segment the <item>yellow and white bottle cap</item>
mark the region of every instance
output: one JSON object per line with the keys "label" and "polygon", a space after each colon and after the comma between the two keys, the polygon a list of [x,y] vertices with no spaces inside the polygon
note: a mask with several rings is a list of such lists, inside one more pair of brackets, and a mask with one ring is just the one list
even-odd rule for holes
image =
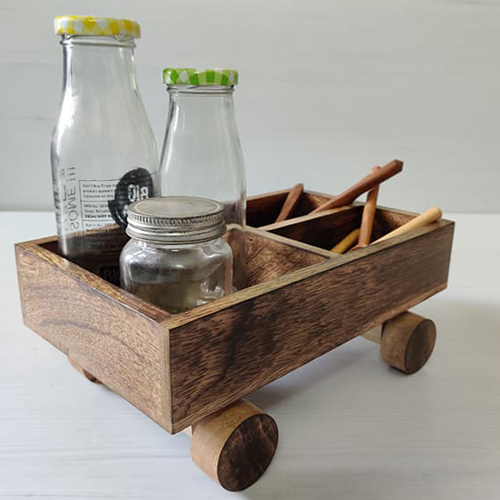
{"label": "yellow and white bottle cap", "polygon": [[103,36],[124,35],[136,38],[140,38],[141,32],[139,23],[130,20],[105,17],[84,16],[70,15],[58,16],[54,19],[54,26],[55,34],[62,35],[86,35]]}

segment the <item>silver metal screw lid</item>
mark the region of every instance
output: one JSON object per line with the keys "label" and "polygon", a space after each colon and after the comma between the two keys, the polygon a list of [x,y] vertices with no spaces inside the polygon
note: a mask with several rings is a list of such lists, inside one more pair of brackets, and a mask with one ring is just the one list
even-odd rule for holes
{"label": "silver metal screw lid", "polygon": [[126,231],[128,235],[134,238],[150,242],[173,244],[194,243],[212,240],[222,236],[226,229],[222,206],[219,202],[205,198],[185,196],[167,196],[146,199],[135,202],[128,207],[128,225]]}

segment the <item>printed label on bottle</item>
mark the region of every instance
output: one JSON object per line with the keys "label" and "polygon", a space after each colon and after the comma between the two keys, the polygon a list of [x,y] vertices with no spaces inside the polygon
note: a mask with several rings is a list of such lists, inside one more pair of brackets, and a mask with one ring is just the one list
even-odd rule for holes
{"label": "printed label on bottle", "polygon": [[[127,207],[135,201],[155,195],[152,175],[145,168],[137,168],[128,172],[119,180],[80,181],[80,196],[82,211],[83,230],[85,231],[85,252],[114,253],[119,252],[126,241],[123,230],[127,227]],[[103,232],[100,228],[117,223],[121,229],[120,234],[116,231]]]}
{"label": "printed label on bottle", "polygon": [[[65,248],[68,256],[92,253],[97,254],[107,254],[119,252],[126,239],[124,233],[127,223],[126,209],[129,203],[155,195],[155,184],[153,178],[154,174],[150,174],[146,169],[138,167],[128,172],[119,179],[78,179],[76,167],[67,167],[60,170],[61,181],[60,190],[54,189],[57,221],[66,236]],[[119,224],[119,229],[114,225]]]}
{"label": "printed label on bottle", "polygon": [[54,189],[56,214],[57,223],[61,225],[65,232],[75,232],[82,231],[80,215],[81,208],[79,199],[78,182],[76,178],[76,167],[69,167],[61,169],[60,174],[62,182],[61,192],[56,188]]}
{"label": "printed label on bottle", "polygon": [[127,217],[126,210],[127,206],[136,201],[154,196],[154,188],[151,174],[145,168],[136,168],[123,176],[116,185],[114,192],[114,198],[108,202],[109,211],[115,222],[123,228],[126,228],[127,222]]}
{"label": "printed label on bottle", "polygon": [[128,172],[119,179],[79,179],[76,166],[60,168],[59,181],[54,187],[56,214],[61,236],[60,247],[64,255],[112,283],[119,284],[118,256],[128,238],[124,230],[127,223],[126,207],[137,200],[155,196],[155,173],[151,174],[146,169],[138,167]]}

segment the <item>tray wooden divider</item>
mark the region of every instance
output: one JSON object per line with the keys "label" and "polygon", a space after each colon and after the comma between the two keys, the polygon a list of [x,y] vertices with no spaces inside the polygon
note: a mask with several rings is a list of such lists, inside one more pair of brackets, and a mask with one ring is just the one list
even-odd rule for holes
{"label": "tray wooden divider", "polygon": [[[172,434],[180,431],[349,340],[403,312],[446,287],[454,227],[454,222],[443,220],[420,229],[342,256],[333,255],[327,250],[360,223],[362,204],[311,215],[303,214],[328,199],[329,195],[305,192],[293,219],[274,224],[273,219],[279,212],[288,190],[248,199],[249,224],[262,225],[261,229],[249,228],[246,234],[249,287],[223,298],[181,314],[172,315],[120,289],[59,255],[56,237],[16,244],[17,265],[25,324],[72,358],[85,369],[138,408]],[[382,208],[377,210],[374,238],[386,233],[417,215],[402,211]]]}

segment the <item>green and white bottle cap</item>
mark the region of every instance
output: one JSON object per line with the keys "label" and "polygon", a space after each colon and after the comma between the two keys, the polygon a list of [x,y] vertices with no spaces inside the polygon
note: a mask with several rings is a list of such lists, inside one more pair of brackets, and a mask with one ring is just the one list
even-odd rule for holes
{"label": "green and white bottle cap", "polygon": [[233,86],[238,84],[238,71],[231,69],[190,68],[165,68],[163,71],[163,82],[168,85],[212,86]]}

